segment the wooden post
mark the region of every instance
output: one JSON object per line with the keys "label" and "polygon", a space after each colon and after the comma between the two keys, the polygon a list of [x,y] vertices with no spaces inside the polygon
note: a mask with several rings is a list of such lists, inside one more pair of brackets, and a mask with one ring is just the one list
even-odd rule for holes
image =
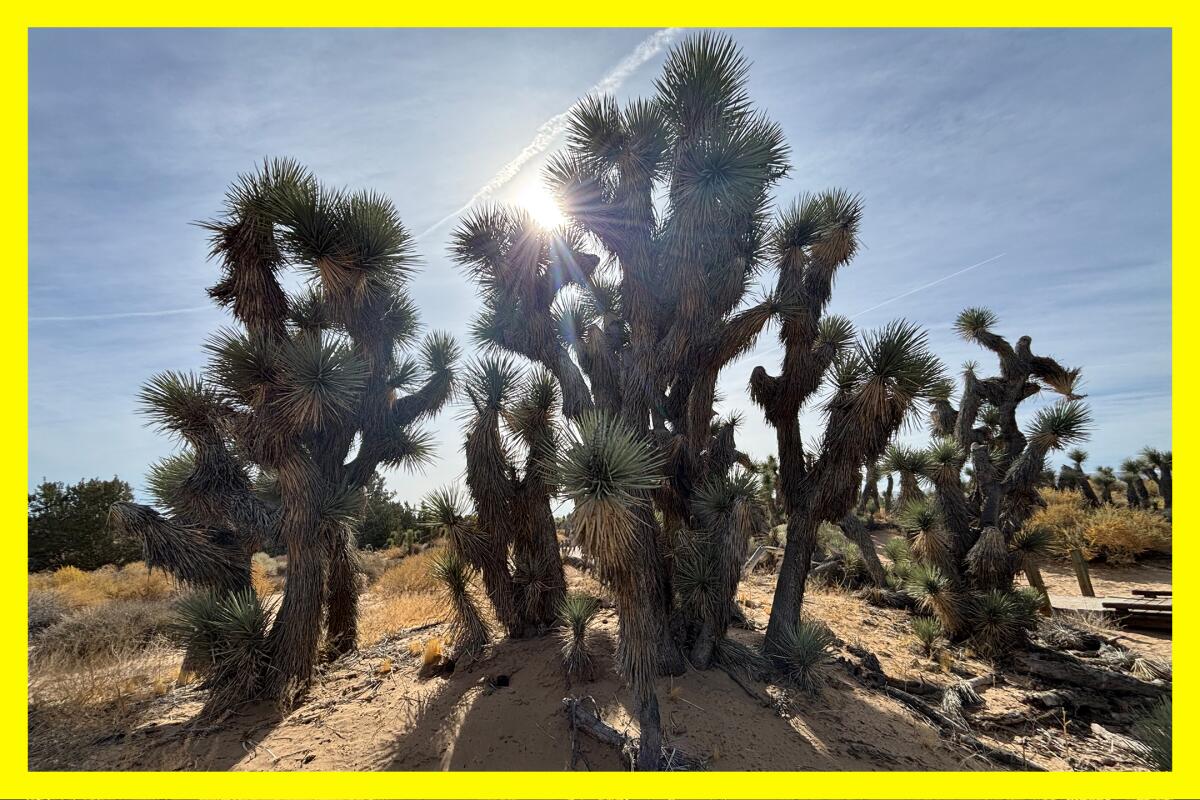
{"label": "wooden post", "polygon": [[1080,549],[1074,547],[1070,552],[1072,562],[1080,588],[1082,595],[1088,597],[1096,597],[1095,593],[1091,583],[1087,563]]}
{"label": "wooden post", "polygon": [[1042,600],[1042,604],[1039,610],[1042,615],[1048,617],[1052,617],[1052,607],[1048,595],[1048,591],[1043,578],[1037,565],[1033,563],[1027,563],[1025,570],[1026,576],[1031,587],[1035,589],[1040,593]]}

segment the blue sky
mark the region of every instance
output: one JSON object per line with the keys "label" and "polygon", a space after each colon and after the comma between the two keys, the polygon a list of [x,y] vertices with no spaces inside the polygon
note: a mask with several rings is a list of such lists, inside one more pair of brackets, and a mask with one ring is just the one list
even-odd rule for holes
{"label": "blue sky", "polygon": [[[296,156],[330,184],[373,188],[391,195],[410,230],[420,233],[464,204],[532,141],[539,129],[607,76],[620,99],[649,95],[665,52],[630,68],[630,55],[655,31],[627,30],[292,31],[33,30],[30,35],[30,382],[29,483],[118,474],[140,488],[147,464],[171,451],[171,444],[143,426],[134,401],[139,385],[156,371],[201,368],[203,338],[227,318],[205,300],[217,268],[206,260],[206,234],[191,223],[219,213],[226,184],[266,155]],[[1001,334],[1032,336],[1035,351],[1081,367],[1097,424],[1090,465],[1113,464],[1145,445],[1171,446],[1170,275],[1170,35],[1167,31],[741,30],[732,33],[752,62],[751,87],[755,101],[782,125],[792,149],[793,171],[776,192],[781,205],[802,191],[841,185],[865,196],[864,251],[839,277],[831,307],[866,330],[901,315],[924,326],[950,369],[971,358],[994,370],[987,353],[954,337],[950,323],[965,305],[987,304],[999,314]],[[452,331],[462,342],[477,305],[472,288],[444,254],[451,223],[420,239],[424,268],[411,285],[427,326]],[[721,376],[725,406],[747,411],[740,444],[758,458],[772,452],[775,438],[745,397],[752,366],[779,363],[772,336]],[[437,419],[438,462],[422,474],[391,472],[388,482],[409,501],[462,475],[461,434],[451,410]],[[533,183],[555,140],[493,195],[511,200]],[[805,415],[807,437],[819,434],[815,416]],[[987,261],[982,266],[929,286],[954,272]],[[1028,401],[1026,414],[1053,398]]]}

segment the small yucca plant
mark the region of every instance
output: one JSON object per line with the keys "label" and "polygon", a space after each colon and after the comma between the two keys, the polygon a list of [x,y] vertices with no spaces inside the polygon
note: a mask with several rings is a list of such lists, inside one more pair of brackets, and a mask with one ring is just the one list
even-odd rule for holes
{"label": "small yucca plant", "polygon": [[453,617],[453,628],[455,639],[455,658],[472,657],[479,654],[490,640],[490,631],[471,593],[471,582],[475,570],[454,548],[444,548],[433,557],[431,568],[433,577],[444,585]]}
{"label": "small yucca plant", "polygon": [[914,616],[911,621],[912,633],[921,644],[926,657],[932,656],[933,649],[938,640],[945,635],[945,630],[941,622],[938,618],[930,616]]}
{"label": "small yucca plant", "polygon": [[258,689],[257,680],[268,662],[266,649],[267,615],[254,589],[248,589],[224,594],[214,591],[198,592],[179,600],[171,627],[172,637],[188,649],[199,660],[190,665],[205,675],[205,686],[213,690],[205,709],[217,712],[254,697]]}
{"label": "small yucca plant", "polygon": [[831,649],[835,641],[832,631],[823,623],[813,620],[802,620],[786,630],[777,651],[770,654],[775,661],[782,665],[785,677],[797,687],[807,692],[818,693],[825,682],[828,669],[832,662]]}
{"label": "small yucca plant", "polygon": [[982,654],[994,658],[1000,657],[1018,643],[1024,630],[1028,610],[1013,593],[991,590],[975,596],[970,605],[969,618],[973,646]]}
{"label": "small yucca plant", "polygon": [[1165,697],[1154,705],[1147,715],[1134,724],[1131,732],[1149,748],[1148,758],[1158,769],[1169,772],[1172,768],[1172,701],[1170,697]]}
{"label": "small yucca plant", "polygon": [[953,590],[950,580],[935,566],[920,564],[914,564],[911,569],[905,584],[905,591],[916,599],[922,609],[936,616],[941,622],[948,636],[954,633],[961,627],[960,598]]}
{"label": "small yucca plant", "polygon": [[569,592],[561,601],[558,608],[558,618],[562,627],[559,632],[563,662],[568,681],[587,680],[592,676],[593,658],[588,646],[587,637],[588,626],[600,608],[600,601],[598,597],[584,592]]}
{"label": "small yucca plant", "polygon": [[887,541],[884,546],[884,551],[893,564],[898,565],[903,563],[912,561],[913,554],[910,546],[906,538],[899,536],[895,536]]}

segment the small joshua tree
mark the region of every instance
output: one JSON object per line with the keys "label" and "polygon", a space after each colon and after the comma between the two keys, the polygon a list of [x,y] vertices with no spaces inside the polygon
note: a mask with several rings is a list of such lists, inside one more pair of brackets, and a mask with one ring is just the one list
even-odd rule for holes
{"label": "small joshua tree", "polygon": [[1156,483],[1160,495],[1163,499],[1164,510],[1170,512],[1172,505],[1172,456],[1171,451],[1163,451],[1150,447],[1142,449],[1141,457],[1145,463],[1142,469],[1143,474],[1148,478]]}
{"label": "small joshua tree", "polygon": [[455,548],[447,548],[435,554],[431,567],[433,577],[443,585],[447,603],[452,615],[452,628],[454,640],[453,653],[454,660],[474,658],[480,654],[490,641],[490,631],[471,593],[471,583],[475,570]]}
{"label": "small joshua tree", "polygon": [[587,639],[588,627],[600,607],[599,597],[582,592],[568,592],[561,601],[558,608],[563,664],[568,683],[589,680],[593,673],[593,658]]}
{"label": "small joshua tree", "polygon": [[[452,392],[457,348],[448,336],[430,333],[418,346],[418,318],[406,287],[417,262],[411,239],[390,201],[378,194],[329,189],[293,160],[274,160],[242,178],[228,191],[225,215],[206,225],[223,275],[208,292],[239,324],[216,332],[206,345],[211,360],[202,375],[162,374],[147,382],[140,397],[152,422],[184,444],[182,452],[154,467],[150,480],[159,509],[124,503],[113,507],[113,522],[143,541],[148,562],[163,567],[185,581],[229,592],[247,587],[250,555],[268,542],[282,541],[290,559],[284,596],[264,645],[269,666],[246,685],[288,704],[303,693],[310,680],[324,628],[329,653],[345,653],[356,645],[357,594],[353,531],[363,511],[364,488],[380,466],[419,465],[430,458],[429,437],[415,426],[437,412]],[[288,268],[304,281],[303,292],[285,291],[281,273]]]}
{"label": "small joshua tree", "polygon": [[1120,483],[1111,467],[1104,466],[1100,466],[1091,477],[1092,482],[1100,487],[1100,498],[1102,503],[1106,505],[1113,505],[1113,491]]}
{"label": "small joshua tree", "polygon": [[[1100,504],[1100,500],[1093,488],[1083,467],[1084,462],[1088,459],[1088,453],[1080,448],[1074,448],[1066,454],[1073,464],[1074,474],[1071,485],[1078,488],[1081,492],[1089,506],[1097,508]],[[1064,469],[1068,468],[1064,464]]]}

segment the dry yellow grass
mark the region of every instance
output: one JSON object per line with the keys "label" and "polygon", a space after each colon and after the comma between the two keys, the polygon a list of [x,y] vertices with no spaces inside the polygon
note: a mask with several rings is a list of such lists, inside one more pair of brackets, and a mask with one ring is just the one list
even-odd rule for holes
{"label": "dry yellow grass", "polygon": [[1137,556],[1152,550],[1169,551],[1171,539],[1171,526],[1160,514],[1143,510],[1124,508],[1102,507],[1089,514],[1081,532],[1085,544],[1084,551],[1089,558],[1103,556],[1110,565],[1132,564]]}
{"label": "dry yellow grass", "polygon": [[256,595],[261,599],[266,599],[275,593],[277,589],[275,584],[268,575],[266,567],[259,561],[256,560],[251,562],[251,569],[250,573],[251,581],[251,585],[254,590]]}
{"label": "dry yellow grass", "polygon": [[369,646],[401,630],[444,620],[446,616],[445,604],[439,595],[431,592],[406,592],[396,595],[381,597],[363,608],[359,623],[359,642],[361,646]]}
{"label": "dry yellow grass", "polygon": [[386,569],[372,587],[372,592],[384,596],[397,596],[407,593],[432,593],[438,591],[439,587],[431,573],[432,556],[437,548],[432,548],[421,553],[402,559],[399,564]]}
{"label": "dry yellow grass", "polygon": [[114,600],[156,600],[169,598],[178,593],[178,587],[174,580],[163,570],[150,570],[144,562],[133,562],[122,567],[106,566],[91,572],[86,572],[74,567],[64,567],[52,572],[30,574],[29,579],[29,591],[54,590],[73,610],[99,605]]}
{"label": "dry yellow grass", "polygon": [[1171,539],[1171,525],[1159,513],[1120,506],[1103,506],[1095,510],[1085,507],[1079,494],[1070,491],[1042,490],[1040,494],[1047,505],[1032,516],[1026,526],[1045,529],[1053,535],[1062,551],[1078,548],[1090,559],[1102,557],[1112,564],[1130,564],[1139,555],[1152,550],[1169,551]]}

